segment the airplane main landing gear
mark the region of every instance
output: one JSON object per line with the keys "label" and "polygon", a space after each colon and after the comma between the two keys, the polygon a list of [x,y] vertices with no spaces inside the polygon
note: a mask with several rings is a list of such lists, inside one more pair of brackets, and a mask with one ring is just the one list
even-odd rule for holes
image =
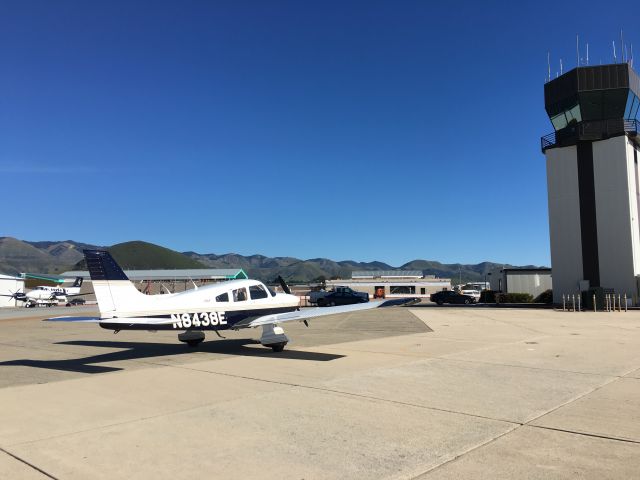
{"label": "airplane main landing gear", "polygon": [[187,343],[191,347],[195,347],[199,345],[205,338],[204,332],[200,331],[186,331],[177,335],[180,342]]}
{"label": "airplane main landing gear", "polygon": [[267,325],[263,325],[263,330],[260,342],[263,346],[272,348],[273,352],[281,352],[289,341],[288,337],[284,333],[284,331],[281,327],[271,324]]}

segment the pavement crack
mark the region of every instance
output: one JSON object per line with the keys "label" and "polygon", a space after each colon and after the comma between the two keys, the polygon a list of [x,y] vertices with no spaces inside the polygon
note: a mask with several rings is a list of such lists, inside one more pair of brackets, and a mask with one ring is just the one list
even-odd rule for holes
{"label": "pavement crack", "polygon": [[609,440],[629,443],[636,444],[640,444],[640,441],[631,439],[600,434],[591,433],[559,428],[550,427],[537,425],[526,425],[526,426],[540,429],[561,432],[577,435],[596,438]]}
{"label": "pavement crack", "polygon": [[47,472],[38,467],[22,458],[12,453],[1,447],[0,446],[0,450],[9,456],[35,470],[49,478],[55,480],[59,480],[58,478]]}

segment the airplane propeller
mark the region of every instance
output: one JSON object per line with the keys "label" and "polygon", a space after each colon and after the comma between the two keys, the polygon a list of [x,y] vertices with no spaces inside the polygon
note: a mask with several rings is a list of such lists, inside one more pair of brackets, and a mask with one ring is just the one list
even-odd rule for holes
{"label": "airplane propeller", "polygon": [[281,276],[279,275],[277,278],[278,282],[279,282],[281,287],[286,294],[291,294],[291,291],[289,287]]}
{"label": "airplane propeller", "polygon": [[0,296],[10,297],[15,300],[24,302],[25,300],[26,302],[26,293],[22,292],[19,290],[15,292],[10,291],[9,289],[10,295],[3,294],[1,295]]}

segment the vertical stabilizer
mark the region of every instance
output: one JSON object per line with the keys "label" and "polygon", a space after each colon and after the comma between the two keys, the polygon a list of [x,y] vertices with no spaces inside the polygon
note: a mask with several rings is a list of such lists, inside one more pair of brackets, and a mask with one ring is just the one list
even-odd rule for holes
{"label": "vertical stabilizer", "polygon": [[136,297],[143,296],[129,280],[127,276],[108,251],[100,250],[84,250],[85,259],[93,285],[100,312],[102,317],[116,316],[118,309],[125,305],[129,305],[136,300]]}

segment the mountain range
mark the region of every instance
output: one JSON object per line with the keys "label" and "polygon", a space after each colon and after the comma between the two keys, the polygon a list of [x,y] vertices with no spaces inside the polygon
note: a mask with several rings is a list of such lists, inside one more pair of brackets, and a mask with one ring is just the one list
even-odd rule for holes
{"label": "mountain range", "polygon": [[453,283],[484,280],[487,273],[498,268],[514,266],[489,262],[474,264],[444,264],[436,261],[414,260],[398,267],[394,267],[382,262],[335,261],[324,258],[303,260],[291,257],[268,257],[261,255],[244,256],[239,254],[231,253],[221,255],[174,251],[161,246],[141,241],[126,242],[107,247],[97,246],[71,240],[59,241],[26,241],[8,237],[0,237],[0,273],[14,275],[22,272],[58,274],[68,270],[85,268],[82,250],[88,248],[107,248],[124,269],[156,269],[209,268],[241,268],[252,278],[270,282],[280,274],[290,283],[318,281],[333,278],[349,278],[354,270],[420,270],[426,275],[434,275],[441,278],[451,278]]}

